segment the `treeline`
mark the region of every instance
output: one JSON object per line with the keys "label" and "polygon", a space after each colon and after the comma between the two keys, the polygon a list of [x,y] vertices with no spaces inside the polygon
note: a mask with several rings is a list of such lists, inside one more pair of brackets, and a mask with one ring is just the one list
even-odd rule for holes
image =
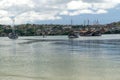
{"label": "treeline", "polygon": [[107,31],[103,34],[120,34],[120,21],[118,22],[114,22],[106,25],[107,29]]}
{"label": "treeline", "polygon": [[[46,25],[48,24],[40,24],[42,25],[38,24],[27,24],[15,25],[15,26],[14,28],[16,33],[20,36],[40,36],[44,34],[47,35],[68,35],[71,30],[78,31],[82,30],[85,29],[83,30],[94,29],[98,29],[103,30],[103,34],[119,34],[120,32],[120,22],[115,22],[110,24],[104,25],[98,25],[100,26],[96,25],[64,25],[52,24]],[[6,36],[13,31],[12,30],[12,29],[10,25],[0,25],[0,36]]]}
{"label": "treeline", "polygon": [[[16,33],[20,36],[38,36],[43,35],[43,33],[47,35],[66,35],[70,32],[71,28],[71,26],[69,25],[56,25],[50,24],[52,25],[48,25],[42,24],[44,25],[32,24],[23,24],[21,25],[15,25],[14,29]],[[12,32],[12,27],[9,25],[0,25],[0,36],[6,36],[10,33]]]}
{"label": "treeline", "polygon": [[[55,25],[51,24],[47,25],[48,24],[40,24],[42,25],[36,24],[23,24],[19,25],[15,25],[14,29],[16,33],[20,36],[40,36],[44,34],[47,35],[68,35],[71,30],[79,31],[81,27],[82,28],[86,26],[80,25],[71,25],[73,26],[69,25],[63,25],[53,24]],[[10,33],[12,32],[12,27],[9,25],[0,25],[0,36],[6,36]]]}

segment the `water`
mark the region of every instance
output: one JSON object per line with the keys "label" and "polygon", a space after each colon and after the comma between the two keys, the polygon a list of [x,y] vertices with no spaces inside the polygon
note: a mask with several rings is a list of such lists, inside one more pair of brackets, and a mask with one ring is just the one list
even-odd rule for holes
{"label": "water", "polygon": [[45,38],[39,37],[40,36],[35,37],[31,36],[32,37],[21,37],[17,40],[11,40],[5,37],[1,37],[0,40],[0,80],[120,80],[120,75],[119,77],[120,71],[120,35],[102,35],[104,36],[96,37],[81,37],[77,39],[73,39],[73,40],[67,38],[67,36],[49,36]]}

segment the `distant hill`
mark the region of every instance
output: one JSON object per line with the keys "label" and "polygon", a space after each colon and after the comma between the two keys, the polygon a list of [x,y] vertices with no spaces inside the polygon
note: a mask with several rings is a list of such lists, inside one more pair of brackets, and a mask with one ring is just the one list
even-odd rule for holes
{"label": "distant hill", "polygon": [[120,21],[116,22],[113,22],[106,25],[116,26],[120,26]]}
{"label": "distant hill", "polygon": [[109,31],[104,32],[107,34],[120,34],[120,21],[116,22],[114,22],[107,24],[106,25],[106,26],[108,30]]}

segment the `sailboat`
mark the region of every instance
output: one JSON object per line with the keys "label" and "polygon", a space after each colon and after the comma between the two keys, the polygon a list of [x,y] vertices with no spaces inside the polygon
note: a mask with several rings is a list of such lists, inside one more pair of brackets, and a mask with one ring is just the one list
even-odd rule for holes
{"label": "sailboat", "polygon": [[[80,36],[101,36],[102,35],[100,31],[101,30],[92,30],[89,26],[89,19],[88,21],[88,30],[81,30],[80,32]],[[96,26],[98,25],[98,19],[96,22],[97,25]],[[85,24],[84,25],[85,27]]]}
{"label": "sailboat", "polygon": [[13,40],[18,39],[18,35],[15,31],[15,29],[14,24],[15,20],[16,19],[12,18],[11,19],[13,23],[11,26],[12,30],[12,32],[8,34],[8,38],[11,39],[15,39]]}

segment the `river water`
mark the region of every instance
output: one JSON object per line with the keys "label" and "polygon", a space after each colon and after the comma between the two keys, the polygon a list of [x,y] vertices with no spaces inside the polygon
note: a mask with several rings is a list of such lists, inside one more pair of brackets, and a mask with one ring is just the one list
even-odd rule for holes
{"label": "river water", "polygon": [[101,35],[103,36],[95,37],[80,37],[76,39],[70,39],[69,40],[67,36],[48,36],[45,38],[40,37],[42,36],[21,37],[20,36],[18,40],[11,40],[6,37],[0,37],[0,80],[120,80],[120,35]]}

